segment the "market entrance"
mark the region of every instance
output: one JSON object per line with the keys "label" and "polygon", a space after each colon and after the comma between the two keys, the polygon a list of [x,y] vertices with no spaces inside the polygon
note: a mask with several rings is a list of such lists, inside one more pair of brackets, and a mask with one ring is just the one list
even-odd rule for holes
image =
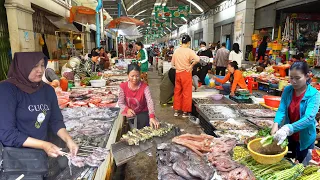
{"label": "market entrance", "polygon": [[0,81],[1,81],[7,78],[7,74],[9,67],[11,56],[10,46],[9,35],[7,19],[6,10],[4,6],[5,0],[0,0]]}

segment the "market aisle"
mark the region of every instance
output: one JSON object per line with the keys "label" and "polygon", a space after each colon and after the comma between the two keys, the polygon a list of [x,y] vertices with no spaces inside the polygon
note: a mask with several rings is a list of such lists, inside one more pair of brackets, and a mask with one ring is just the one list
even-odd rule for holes
{"label": "market aisle", "polygon": [[[174,112],[171,106],[165,107],[161,107],[159,99],[160,89],[159,87],[161,82],[161,76],[158,76],[157,71],[148,71],[149,84],[153,99],[155,104],[156,112],[156,116],[160,121],[164,121],[173,124],[186,132],[195,134],[199,134],[201,131],[200,126],[196,126],[187,119],[178,118],[174,118],[173,115]],[[150,152],[152,152],[152,157],[148,156],[146,152],[140,153],[133,159],[128,162],[125,171],[125,180],[157,180],[157,167],[155,154],[156,150],[154,146]]]}

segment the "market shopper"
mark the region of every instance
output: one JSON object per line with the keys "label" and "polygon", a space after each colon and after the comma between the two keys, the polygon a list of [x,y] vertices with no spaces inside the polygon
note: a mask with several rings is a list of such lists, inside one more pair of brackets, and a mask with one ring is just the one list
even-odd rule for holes
{"label": "market shopper", "polygon": [[[192,73],[194,77],[195,75],[199,77],[197,78],[192,78],[195,79],[199,79],[201,85],[205,85],[205,78],[209,70],[211,70],[212,66],[213,59],[213,55],[211,50],[207,49],[206,44],[205,42],[201,42],[200,45],[200,49],[197,54],[200,58],[200,63],[199,63],[195,65]],[[195,82],[193,83],[197,84],[199,83]]]}
{"label": "market shopper", "polygon": [[263,69],[270,65],[271,65],[271,63],[269,59],[269,56],[267,55],[266,54],[262,60],[258,60],[257,65],[263,68]]}
{"label": "market shopper", "polygon": [[174,47],[175,46],[171,45],[170,44],[169,49],[166,53],[165,57],[165,61],[171,62],[174,51]]}
{"label": "market shopper", "polygon": [[129,43],[128,48],[126,51],[126,58],[127,58],[131,59],[132,57],[132,59],[135,58],[135,51],[132,44],[130,44]]}
{"label": "market shopper", "polygon": [[50,68],[46,68],[44,73],[42,77],[42,81],[50,85],[55,88],[59,87],[60,86],[60,82],[59,78],[54,70]]}
{"label": "market shopper", "polygon": [[201,60],[190,47],[190,43],[191,39],[189,35],[184,35],[182,38],[182,46],[175,50],[171,62],[172,66],[176,68],[176,74],[174,94],[174,109],[175,111],[174,115],[175,117],[179,116],[179,112],[182,111],[183,113],[182,117],[187,118],[192,109],[192,73],[193,67]]}
{"label": "market shopper", "polygon": [[160,102],[163,106],[171,101],[174,94],[175,79],[176,71],[174,68],[170,68],[170,70],[164,74],[160,85]]}
{"label": "market shopper", "polygon": [[242,65],[243,55],[240,49],[240,47],[238,43],[234,43],[232,49],[232,50],[229,55],[229,61],[231,62],[236,61],[238,63],[238,67],[241,68]]}
{"label": "market shopper", "polygon": [[123,114],[131,120],[133,125],[133,118],[136,117],[137,119],[137,128],[140,129],[146,126],[150,126],[154,128],[159,128],[159,122],[155,118],[155,112],[154,105],[148,85],[145,83],[140,81],[140,73],[141,69],[136,63],[128,65],[128,81],[120,84],[119,102],[119,107],[123,110]]}
{"label": "market shopper", "polygon": [[[314,149],[314,143],[316,139],[316,121],[315,117],[318,112],[320,103],[320,94],[318,90],[313,87],[309,84],[310,80],[308,75],[309,71],[308,66],[306,62],[294,62],[290,68],[290,72],[289,73],[291,85],[286,87],[282,93],[281,102],[275,117],[274,122],[275,122],[272,129],[271,134],[274,135],[274,139],[280,144],[286,139],[288,138],[289,142],[289,149],[292,153],[287,155],[291,158],[294,158],[305,165],[311,160],[311,155],[309,150]],[[282,123],[286,124],[280,128]]]}
{"label": "market shopper", "polygon": [[100,55],[99,57],[100,53],[98,52],[100,52],[98,48],[93,48],[89,57],[91,58],[92,64],[92,72],[96,72],[99,68],[98,63],[99,65],[100,59]]}
{"label": "market shopper", "polygon": [[226,49],[226,43],[222,43],[221,46],[221,48],[217,50],[215,61],[216,61],[216,75],[226,76],[225,75],[227,66],[229,62],[229,53],[230,53],[228,49]]}
{"label": "market shopper", "polygon": [[141,71],[141,77],[143,81],[147,84],[148,84],[148,78],[147,74],[148,70],[148,55],[146,49],[145,49],[143,44],[141,42],[137,42],[136,44],[136,48],[139,52],[137,56],[137,59],[140,65]]}
{"label": "market shopper", "polygon": [[108,54],[103,47],[100,47],[99,51],[100,53],[100,59],[99,66],[100,70],[102,70],[109,69],[110,65],[110,60]]}
{"label": "market shopper", "polygon": [[257,61],[261,59],[263,59],[263,58],[265,55],[268,44],[268,36],[264,36],[262,41],[259,46],[258,51]]}
{"label": "market shopper", "polygon": [[73,156],[77,155],[78,147],[66,130],[62,114],[59,107],[56,94],[53,88],[42,81],[42,77],[49,59],[41,52],[19,52],[14,54],[14,59],[10,67],[8,75],[8,79],[0,83],[0,115],[0,141],[4,146],[9,147],[42,149],[51,157],[57,157],[63,154],[57,146],[47,141],[48,133],[48,128],[50,128],[52,132],[58,135],[66,144]]}
{"label": "market shopper", "polygon": [[[213,79],[221,83],[223,88],[224,94],[230,94],[230,96],[234,96],[235,94],[236,89],[247,89],[247,84],[246,86],[245,80],[240,70],[238,70],[238,65],[236,61],[235,61],[228,63],[228,74],[223,78],[225,79],[220,79],[214,76],[213,75]],[[228,80],[230,83],[231,84],[225,84]]]}

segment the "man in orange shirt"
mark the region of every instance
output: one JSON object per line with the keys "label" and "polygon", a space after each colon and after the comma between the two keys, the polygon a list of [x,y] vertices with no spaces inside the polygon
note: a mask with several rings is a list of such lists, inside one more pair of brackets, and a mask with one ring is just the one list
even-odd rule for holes
{"label": "man in orange shirt", "polygon": [[[214,76],[213,79],[222,84],[225,94],[230,94],[230,96],[234,96],[237,88],[246,89],[247,89],[247,84],[246,86],[245,80],[240,70],[238,70],[238,63],[235,61],[231,62],[230,62],[227,67],[228,69],[228,74],[223,78],[225,79],[220,79]],[[228,81],[230,81],[230,84],[224,84]]]}
{"label": "man in orange shirt", "polygon": [[189,48],[191,39],[189,35],[184,35],[182,38],[182,44],[173,54],[171,63],[176,69],[176,74],[174,94],[174,109],[175,111],[174,116],[177,117],[179,116],[179,112],[182,111],[183,113],[182,117],[184,118],[189,117],[189,114],[192,110],[192,72],[194,65],[198,63],[200,59],[193,50]]}

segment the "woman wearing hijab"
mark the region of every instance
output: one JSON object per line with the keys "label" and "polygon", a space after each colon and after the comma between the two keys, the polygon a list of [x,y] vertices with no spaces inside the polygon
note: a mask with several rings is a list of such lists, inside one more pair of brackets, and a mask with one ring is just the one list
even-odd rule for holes
{"label": "woman wearing hijab", "polygon": [[0,83],[0,115],[0,142],[6,147],[15,147],[19,148],[24,147],[44,150],[49,157],[57,157],[63,154],[57,146],[47,141],[48,128],[49,128],[62,139],[70,150],[72,156],[77,155],[78,147],[66,130],[62,115],[58,105],[57,97],[53,88],[41,80],[48,62],[47,57],[41,52],[19,52],[14,54],[14,59],[10,67],[8,75],[8,79]]}

